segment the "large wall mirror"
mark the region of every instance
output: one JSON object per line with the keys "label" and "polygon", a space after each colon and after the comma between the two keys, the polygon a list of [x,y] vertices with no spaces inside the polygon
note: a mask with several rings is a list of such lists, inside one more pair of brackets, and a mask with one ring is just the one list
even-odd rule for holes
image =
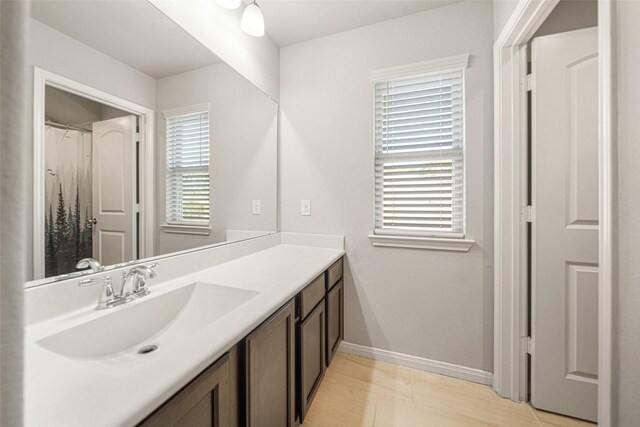
{"label": "large wall mirror", "polygon": [[82,259],[94,258],[107,268],[151,257],[268,234],[277,229],[277,104],[147,1],[45,0],[32,2],[32,32],[28,60],[34,71],[33,176],[33,246],[32,285],[88,273],[88,264],[77,266]]}

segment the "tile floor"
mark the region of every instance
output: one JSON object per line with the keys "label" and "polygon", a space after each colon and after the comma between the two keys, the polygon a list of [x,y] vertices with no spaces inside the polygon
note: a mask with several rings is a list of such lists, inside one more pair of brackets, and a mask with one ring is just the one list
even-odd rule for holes
{"label": "tile floor", "polygon": [[304,427],[329,427],[392,426],[396,427],[423,426],[448,427],[454,426],[573,427],[594,427],[594,424],[537,410],[524,403],[517,403],[498,397],[490,387],[425,372],[343,353],[337,353],[323,380],[304,423]]}

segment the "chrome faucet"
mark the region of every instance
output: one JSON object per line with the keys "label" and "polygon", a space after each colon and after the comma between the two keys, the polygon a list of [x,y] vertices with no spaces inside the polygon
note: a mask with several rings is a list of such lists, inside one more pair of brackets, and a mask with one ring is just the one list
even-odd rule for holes
{"label": "chrome faucet", "polygon": [[[122,272],[122,285],[119,293],[115,293],[110,275],[98,278],[90,278],[84,279],[78,282],[78,286],[83,287],[99,284],[102,284],[102,288],[96,308],[98,310],[106,309],[118,306],[134,300],[134,299],[148,295],[150,292],[146,285],[147,281],[156,277],[156,272],[152,269],[158,265],[157,263],[146,266],[144,265],[135,266],[128,270]],[[128,282],[132,284],[127,288]]]}
{"label": "chrome faucet", "polygon": [[[147,266],[143,265],[135,266],[128,270],[122,272],[122,286],[120,292],[120,297],[125,299],[132,296],[135,298],[148,295],[150,292],[146,285],[147,281],[156,277],[156,272],[152,269],[159,265],[155,263]],[[129,290],[128,290],[126,285],[130,283]]]}
{"label": "chrome faucet", "polygon": [[99,272],[104,270],[104,268],[98,260],[91,258],[82,258],[76,265],[76,269],[84,269],[89,268],[94,272]]}

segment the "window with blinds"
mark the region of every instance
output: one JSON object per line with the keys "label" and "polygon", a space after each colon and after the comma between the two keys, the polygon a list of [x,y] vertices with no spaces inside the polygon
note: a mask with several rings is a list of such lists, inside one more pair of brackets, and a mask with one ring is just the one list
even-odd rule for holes
{"label": "window with blinds", "polygon": [[166,126],[166,219],[168,223],[183,223],[208,224],[210,213],[210,204],[209,193],[210,185],[209,162],[209,114],[208,109],[185,113],[171,113],[165,112]]}
{"label": "window with blinds", "polygon": [[464,237],[464,67],[411,77],[391,78],[375,82],[375,234],[388,234],[444,237]]}

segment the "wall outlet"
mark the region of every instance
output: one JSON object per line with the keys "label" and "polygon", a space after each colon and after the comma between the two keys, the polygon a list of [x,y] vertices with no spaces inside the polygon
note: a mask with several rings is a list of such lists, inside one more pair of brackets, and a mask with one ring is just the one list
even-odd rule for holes
{"label": "wall outlet", "polygon": [[300,214],[303,216],[310,216],[311,214],[310,200],[301,200],[301,210]]}
{"label": "wall outlet", "polygon": [[261,200],[253,200],[252,203],[252,211],[253,215],[260,215],[261,213]]}

